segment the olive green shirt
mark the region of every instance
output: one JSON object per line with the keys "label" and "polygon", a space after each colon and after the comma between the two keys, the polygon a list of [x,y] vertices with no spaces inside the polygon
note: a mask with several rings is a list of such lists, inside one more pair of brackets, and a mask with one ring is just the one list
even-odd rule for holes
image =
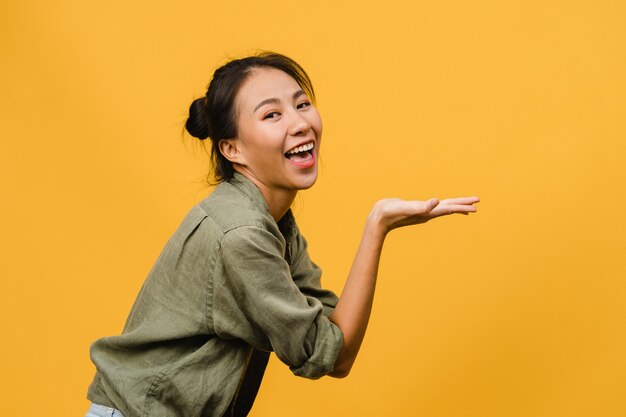
{"label": "olive green shirt", "polygon": [[92,402],[119,409],[127,417],[223,416],[237,395],[253,350],[272,351],[299,377],[318,378],[332,371],[344,339],[341,330],[327,319],[337,302],[337,295],[320,287],[320,269],[309,259],[306,241],[300,234],[290,210],[281,221],[281,227],[275,222],[259,189],[245,177],[237,173],[232,180],[220,184],[211,195],[192,208],[163,250],[143,285],[128,318],[122,335],[99,339],[91,346],[91,358],[98,370],[86,396]]}

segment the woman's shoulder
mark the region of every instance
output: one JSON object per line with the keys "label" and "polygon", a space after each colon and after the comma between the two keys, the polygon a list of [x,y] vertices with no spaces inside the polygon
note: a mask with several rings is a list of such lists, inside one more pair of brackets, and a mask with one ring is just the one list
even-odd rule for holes
{"label": "woman's shoulder", "polygon": [[261,236],[273,241],[272,234],[279,239],[280,232],[269,212],[263,208],[263,202],[257,201],[231,184],[223,182],[212,193],[190,209],[179,226],[170,238],[164,250],[164,254],[170,254],[177,264],[181,252],[196,253],[216,252],[225,242],[225,237],[227,242],[239,242],[257,239]]}
{"label": "woman's shoulder", "polygon": [[272,230],[276,229],[276,225],[271,216],[264,200],[259,199],[253,190],[246,189],[238,184],[230,182],[221,182],[211,194],[196,205],[192,211],[200,211],[205,217],[204,222],[209,221],[224,234],[231,230],[242,227],[255,227]]}

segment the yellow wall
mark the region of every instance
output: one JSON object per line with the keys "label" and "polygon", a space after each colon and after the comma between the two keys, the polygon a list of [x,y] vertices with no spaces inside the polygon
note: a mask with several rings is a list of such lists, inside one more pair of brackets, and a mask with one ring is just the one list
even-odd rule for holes
{"label": "yellow wall", "polygon": [[476,194],[482,198],[477,215],[442,219],[392,234],[386,245],[371,325],[353,373],[346,380],[305,381],[292,376],[286,367],[272,359],[252,417],[319,416],[321,407],[334,416],[518,417],[626,416],[626,313],[625,222],[626,136],[626,5],[619,1],[435,1],[195,2],[34,0],[0,4],[0,181],[1,275],[0,416],[58,415],[83,415],[88,405],[85,393],[94,371],[87,354],[90,343],[100,336],[119,333],[141,283],[161,249],[188,209],[210,191],[202,183],[206,162],[191,143],[180,140],[189,102],[202,94],[214,68],[228,58],[264,48],[283,52],[302,63],[313,79],[325,125],[321,178],[315,187],[299,196],[295,210],[315,260],[325,268],[325,285],[340,292],[370,204],[385,196],[423,199]]}

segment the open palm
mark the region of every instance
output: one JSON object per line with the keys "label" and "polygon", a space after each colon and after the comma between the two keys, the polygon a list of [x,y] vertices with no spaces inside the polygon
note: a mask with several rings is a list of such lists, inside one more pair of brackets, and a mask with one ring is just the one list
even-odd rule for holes
{"label": "open palm", "polygon": [[375,205],[375,211],[381,219],[387,230],[391,230],[400,227],[417,224],[424,223],[434,218],[452,214],[466,214],[478,211],[474,205],[480,201],[478,197],[466,197],[445,199],[441,201],[435,198],[426,201],[414,200],[404,200],[396,198],[389,198],[378,201]]}

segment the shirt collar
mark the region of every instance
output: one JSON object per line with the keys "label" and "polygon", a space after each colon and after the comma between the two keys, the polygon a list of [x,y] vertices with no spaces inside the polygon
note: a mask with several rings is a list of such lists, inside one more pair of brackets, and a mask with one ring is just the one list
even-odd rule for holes
{"label": "shirt collar", "polygon": [[240,191],[247,196],[249,200],[253,203],[255,207],[261,210],[270,214],[268,205],[259,188],[252,181],[242,174],[236,171],[231,179],[227,180],[229,184],[235,187]]}
{"label": "shirt collar", "polygon": [[[251,202],[259,209],[267,213],[269,217],[273,219],[269,210],[269,207],[259,188],[248,178],[235,170],[233,177],[228,182],[246,195]],[[285,214],[277,223],[277,225],[288,242],[295,230],[295,219],[290,207]]]}

